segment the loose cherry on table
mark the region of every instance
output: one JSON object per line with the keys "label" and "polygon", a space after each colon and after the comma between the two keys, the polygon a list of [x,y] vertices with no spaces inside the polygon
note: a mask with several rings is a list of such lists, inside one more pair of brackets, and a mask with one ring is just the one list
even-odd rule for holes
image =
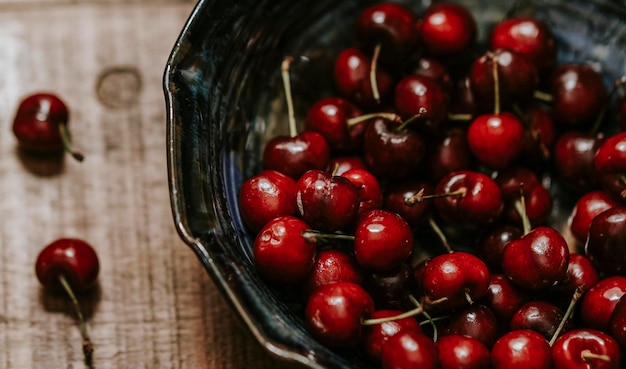
{"label": "loose cherry on table", "polygon": [[56,154],[64,150],[77,160],[82,161],[84,156],[72,148],[71,136],[68,128],[69,118],[69,111],[66,104],[56,95],[52,93],[41,92],[30,95],[20,102],[13,123],[13,132],[18,141],[20,147],[29,152],[47,155]]}
{"label": "loose cherry on table", "polygon": [[36,259],[35,266],[36,276],[46,290],[55,291],[64,290],[70,298],[75,308],[83,341],[83,351],[85,358],[85,362],[90,368],[92,363],[93,346],[87,330],[87,326],[75,294],[87,291],[95,285],[99,272],[100,265],[97,253],[91,245],[83,240],[74,238],[62,238],[54,241],[44,247]]}

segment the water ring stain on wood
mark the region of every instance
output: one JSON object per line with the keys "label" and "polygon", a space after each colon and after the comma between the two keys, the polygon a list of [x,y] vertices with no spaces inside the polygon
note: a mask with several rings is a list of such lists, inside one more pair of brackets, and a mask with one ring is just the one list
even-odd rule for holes
{"label": "water ring stain on wood", "polygon": [[119,66],[108,68],[101,72],[98,76],[96,86],[96,90],[99,101],[104,105],[111,108],[126,108],[137,104],[142,87],[142,80],[138,69],[134,67]]}

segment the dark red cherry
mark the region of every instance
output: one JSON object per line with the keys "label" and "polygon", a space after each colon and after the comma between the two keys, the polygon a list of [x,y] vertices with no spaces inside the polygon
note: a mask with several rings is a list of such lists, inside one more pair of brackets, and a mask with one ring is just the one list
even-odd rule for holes
{"label": "dark red cherry", "polygon": [[307,171],[313,169],[323,170],[327,167],[330,157],[330,149],[326,140],[320,133],[312,131],[303,131],[293,136],[281,135],[275,136],[268,141],[265,146],[262,157],[264,168],[278,171],[296,180]]}
{"label": "dark red cherry", "polygon": [[41,154],[53,154],[61,152],[64,150],[70,154],[79,161],[83,161],[83,155],[75,151],[71,147],[71,137],[68,129],[69,117],[69,112],[66,104],[57,96],[51,93],[40,92],[28,96],[20,102],[13,123],[13,132],[18,141],[19,147],[30,152]]}
{"label": "dark red cherry", "polygon": [[594,166],[596,170],[600,175],[600,181],[603,188],[617,199],[623,200],[626,199],[626,132],[620,132],[609,137],[601,144],[596,153],[594,161]]}
{"label": "dark red cherry", "polygon": [[601,75],[589,65],[578,63],[568,63],[557,66],[550,76],[548,83],[548,92],[553,95],[552,112],[555,122],[566,129],[589,127],[595,122],[608,99],[608,92],[605,86]]}
{"label": "dark red cherry", "polygon": [[488,232],[480,242],[478,246],[478,254],[489,268],[491,272],[502,273],[502,255],[508,243],[515,239],[519,238],[523,235],[523,231],[518,227],[510,225],[499,225]]}
{"label": "dark red cherry", "polygon": [[331,157],[326,170],[327,171],[335,175],[340,175],[351,169],[368,169],[360,156],[339,156],[337,157]]}
{"label": "dark red cherry", "polygon": [[471,304],[481,298],[486,294],[489,283],[489,272],[487,267],[481,259],[467,252],[458,251],[453,253],[438,255],[431,259],[424,271],[422,284],[427,298],[433,301],[446,297],[447,300],[437,305],[443,309],[452,309]]}
{"label": "dark red cherry", "polygon": [[313,291],[308,300],[305,311],[305,321],[309,331],[318,340],[329,347],[338,348],[356,347],[362,334],[362,321],[374,312],[374,302],[367,292],[357,284],[346,282],[336,282],[319,287]]}
{"label": "dark red cherry", "polygon": [[243,182],[239,192],[239,204],[242,220],[247,227],[254,233],[258,232],[267,222],[279,216],[286,215],[294,215],[297,213],[296,204],[296,182],[292,178],[273,170],[264,170]]}
{"label": "dark red cherry", "polygon": [[35,265],[36,274],[38,279],[45,288],[54,291],[60,291],[64,289],[61,278],[65,279],[67,283],[73,291],[78,292],[86,291],[94,285],[97,279],[99,272],[99,261],[96,253],[92,246],[83,240],[74,238],[62,238],[56,240],[45,246],[38,256]]}
{"label": "dark red cherry", "polygon": [[405,330],[389,338],[383,347],[381,357],[382,369],[410,369],[414,368],[427,369],[434,369],[439,368],[438,354],[436,345],[432,339],[421,333],[409,330]]}
{"label": "dark red cherry", "polygon": [[[513,315],[510,322],[510,330],[525,329],[531,329],[543,335],[546,339],[550,340],[556,332],[564,317],[564,313],[561,309],[549,302],[536,300],[528,302],[520,307]],[[573,328],[572,320],[568,320],[561,332],[565,332]]]}
{"label": "dark red cherry", "polygon": [[453,86],[453,81],[445,65],[444,65],[435,58],[422,57],[416,62],[416,66],[411,70],[410,74],[412,74],[427,77],[439,83],[443,89],[447,94],[451,93]]}
{"label": "dark red cherry", "polygon": [[352,255],[340,250],[330,249],[324,249],[317,252],[315,261],[311,271],[306,277],[302,284],[304,296],[308,296],[316,289],[320,286],[336,282],[351,282],[357,284],[362,284],[362,275],[361,271]]}
{"label": "dark red cherry", "polygon": [[514,115],[506,112],[498,114],[484,114],[479,116],[473,120],[468,129],[467,136],[468,143],[471,151],[480,163],[494,170],[500,170],[511,166],[518,158],[524,149],[525,139],[525,130],[518,118]]}
{"label": "dark red cherry", "polygon": [[504,48],[513,50],[525,56],[534,63],[538,71],[542,74],[552,68],[556,62],[556,53],[557,51],[555,39],[549,27],[544,23],[536,18],[524,17],[518,17],[502,20],[493,30],[491,36],[491,49]]}
{"label": "dark red cherry", "polygon": [[426,225],[432,210],[432,201],[424,201],[413,204],[407,204],[407,202],[422,190],[426,193],[432,193],[433,186],[428,182],[418,179],[407,179],[409,180],[398,181],[389,184],[386,188],[383,197],[383,208],[390,211],[397,213],[405,219],[412,229],[416,229]]}
{"label": "dark red cherry", "polygon": [[551,214],[553,206],[553,202],[552,197],[548,189],[542,185],[534,172],[524,167],[518,166],[506,169],[498,173],[495,179],[497,183],[501,186],[503,195],[505,202],[505,218],[519,226],[523,225],[521,214],[522,196],[526,216],[530,222],[531,226],[537,226],[546,222]]}
{"label": "dark red cherry", "polygon": [[359,204],[359,195],[357,187],[347,178],[319,170],[310,170],[301,176],[297,183],[296,203],[301,218],[315,230],[326,232],[332,232],[345,230],[352,226],[358,214]]}
{"label": "dark red cherry", "polygon": [[462,170],[449,173],[439,181],[434,191],[435,195],[448,194],[446,196],[434,199],[436,212],[450,223],[471,227],[488,225],[500,218],[503,210],[502,194],[499,186],[489,176],[476,171]]}
{"label": "dark red cherry", "polygon": [[359,199],[359,214],[364,214],[370,210],[379,209],[382,207],[383,199],[382,190],[377,178],[367,170],[363,169],[351,169],[340,175],[347,178],[354,184],[358,191]]}
{"label": "dark red cherry", "polygon": [[604,192],[599,190],[596,190],[586,193],[579,198],[574,205],[572,212],[568,220],[569,227],[572,234],[578,242],[583,243],[585,242],[588,236],[592,220],[601,213],[606,210],[617,206],[614,200]]}
{"label": "dark red cherry", "polygon": [[357,152],[360,148],[365,127],[365,122],[349,125],[347,120],[363,115],[362,111],[353,103],[343,98],[337,97],[329,97],[320,100],[313,104],[308,111],[304,121],[305,130],[315,131],[323,135],[327,142],[331,152],[343,154]]}
{"label": "dark red cherry", "polygon": [[[408,330],[420,333],[422,332],[421,327],[414,317],[403,318],[373,325],[366,325],[363,329],[360,345],[365,355],[375,364],[380,364],[381,360],[382,350],[389,338],[403,331]],[[404,312],[400,310],[384,309],[375,311],[371,316],[371,319],[387,318],[396,317]]]}
{"label": "dark red cherry", "polygon": [[447,320],[441,332],[442,336],[455,335],[462,335],[476,339],[488,348],[491,348],[499,334],[499,324],[495,315],[488,307],[480,304],[474,304],[455,311]]}
{"label": "dark red cherry", "polygon": [[530,290],[541,290],[555,285],[565,279],[569,260],[569,251],[567,243],[561,234],[553,228],[545,226],[538,226],[519,239],[511,241],[504,250],[503,257],[503,267],[504,273],[513,283]]}
{"label": "dark red cherry", "polygon": [[592,329],[581,328],[570,331],[564,334],[555,341],[552,347],[552,354],[554,369],[620,369],[621,354],[619,346],[615,339],[604,332]]}
{"label": "dark red cherry", "polygon": [[619,300],[626,292],[626,277],[620,276],[611,276],[600,280],[583,295],[579,308],[580,317],[585,325],[587,327],[604,331],[608,329],[611,316]]}
{"label": "dark red cherry", "polygon": [[475,168],[476,161],[470,148],[467,139],[467,131],[462,128],[454,127],[446,130],[443,135],[436,137],[429,146],[424,163],[426,167],[427,175],[430,180],[437,182],[446,175],[451,172],[459,170],[471,170]]}
{"label": "dark red cherry", "polygon": [[557,292],[565,296],[571,296],[578,288],[584,292],[596,284],[599,280],[598,272],[589,259],[585,255],[577,253],[570,253],[566,279],[562,280],[556,287]]}
{"label": "dark red cherry", "polygon": [[526,164],[531,167],[547,162],[551,159],[552,152],[557,136],[552,118],[546,109],[536,106],[529,106],[523,110],[522,120],[526,129],[524,149],[522,155]]}
{"label": "dark red cherry", "polygon": [[619,206],[608,209],[602,212],[593,219],[590,226],[587,240],[585,246],[585,253],[596,267],[600,271],[606,275],[626,275],[626,208]]}
{"label": "dark red cherry", "polygon": [[491,310],[501,324],[508,324],[515,313],[521,306],[530,300],[530,296],[526,290],[520,288],[508,280],[507,277],[501,274],[492,274],[490,277],[490,283],[486,294],[480,302]]}
{"label": "dark red cherry", "polygon": [[578,192],[585,192],[590,191],[598,187],[599,183],[599,175],[594,166],[594,161],[597,150],[603,141],[601,136],[574,131],[568,131],[559,136],[554,147],[553,156],[553,164],[554,170],[563,185],[569,189]]}
{"label": "dark red cherry", "polygon": [[365,273],[363,285],[374,300],[376,306],[380,309],[389,309],[408,310],[415,307],[409,297],[413,292],[415,284],[413,270],[407,263],[403,263],[398,267],[389,271]]}
{"label": "dark red cherry", "polygon": [[539,333],[531,330],[523,329],[510,331],[499,338],[494,345],[491,352],[493,369],[552,369],[552,364],[551,349],[547,340]]}
{"label": "dark red cherry", "polygon": [[354,252],[357,263],[367,270],[376,271],[388,271],[396,268],[406,261],[411,254],[413,245],[413,235],[410,227],[402,217],[396,213],[385,210],[373,210],[361,216],[354,232]]}
{"label": "dark red cherry", "polygon": [[411,127],[421,131],[431,133],[440,131],[443,123],[447,121],[449,99],[447,94],[439,83],[431,78],[419,75],[408,75],[403,78],[396,84],[394,98],[394,106],[398,113],[406,120],[415,117],[419,117],[416,122],[411,123]]}
{"label": "dark red cherry", "polygon": [[387,64],[395,65],[402,64],[415,51],[419,44],[419,35],[418,31],[420,22],[412,10],[400,4],[388,2],[383,2],[371,6],[364,10],[359,16],[356,23],[356,29],[357,39],[363,49],[368,55],[372,55],[377,45],[380,45],[380,60]]}
{"label": "dark red cherry", "polygon": [[460,5],[452,3],[433,3],[427,8],[422,17],[423,21],[421,29],[421,36],[423,44],[429,54],[436,57],[446,57],[458,55],[467,51],[474,45],[477,35],[477,26],[474,17],[468,9]]}
{"label": "dark red cherry", "polygon": [[609,321],[608,333],[617,341],[621,348],[622,352],[626,352],[626,297],[622,296],[616,305]]}
{"label": "dark red cherry", "polygon": [[309,225],[297,217],[291,216],[281,216],[270,221],[262,227],[255,239],[253,248],[254,264],[258,273],[265,279],[274,283],[287,285],[298,283],[308,275],[312,269],[315,261],[317,247],[315,241],[304,237],[303,232],[310,229]]}
{"label": "dark red cherry", "polygon": [[475,117],[478,112],[478,104],[472,91],[469,73],[463,77],[457,79],[455,84],[454,84],[450,99],[449,110],[450,115],[455,116],[453,115],[463,116],[467,115],[471,119]]}
{"label": "dark red cherry", "polygon": [[491,366],[491,361],[489,349],[481,342],[474,338],[456,334],[440,337],[436,342],[439,355],[439,360],[441,369],[489,369]]}
{"label": "dark red cherry", "polygon": [[[391,95],[393,86],[393,79],[380,65],[376,67],[375,74],[376,85],[372,86],[370,75],[372,68],[372,62],[370,56],[366,55],[357,48],[347,48],[340,53],[335,61],[334,70],[334,77],[336,86],[339,92],[342,96],[355,103],[360,107],[365,108],[373,108],[377,107]],[[376,100],[374,87],[376,87],[380,97],[380,101]]]}

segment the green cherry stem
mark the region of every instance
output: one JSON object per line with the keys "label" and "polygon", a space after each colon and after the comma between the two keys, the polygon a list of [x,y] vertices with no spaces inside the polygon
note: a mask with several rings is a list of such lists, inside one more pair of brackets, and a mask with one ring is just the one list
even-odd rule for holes
{"label": "green cherry stem", "polygon": [[68,295],[74,306],[79,323],[79,329],[81,333],[83,340],[83,351],[85,359],[85,363],[91,368],[92,356],[94,349],[90,337],[88,333],[86,322],[82,313],[78,300],[75,295],[70,285],[64,275],[59,275],[59,280],[63,288]]}
{"label": "green cherry stem", "polygon": [[356,239],[353,235],[333,233],[323,233],[319,231],[307,229],[307,230],[302,231],[301,235],[308,241],[311,242],[318,240],[334,240],[353,241]]}
{"label": "green cherry stem", "polygon": [[[361,325],[374,325],[402,319],[409,317],[411,317],[422,314],[425,312],[423,305],[419,305],[419,306],[413,309],[407,311],[403,313],[390,317],[371,319],[366,319],[362,321]],[[447,297],[444,297],[437,300],[431,302],[432,305],[438,304],[447,300]]]}
{"label": "green cherry stem", "polygon": [[578,286],[574,292],[574,293],[568,307],[563,316],[556,330],[549,341],[549,345],[552,346],[555,342],[564,328],[567,321],[573,313],[576,304],[585,291],[585,285],[581,286]]}
{"label": "green cherry stem", "polygon": [[84,159],[84,155],[80,153],[73,150],[71,142],[71,136],[67,127],[67,123],[62,123],[58,125],[64,150],[68,153],[74,158],[81,163]]}
{"label": "green cherry stem", "polygon": [[291,85],[289,71],[293,58],[289,56],[285,57],[281,65],[281,72],[285,94],[288,112],[289,130],[291,138],[297,136],[297,130],[291,89]]}
{"label": "green cherry stem", "polygon": [[370,72],[369,76],[372,90],[373,97],[377,103],[380,103],[380,94],[377,82],[376,76],[378,60],[380,52],[381,45],[377,44],[374,50],[373,55],[371,61]]}

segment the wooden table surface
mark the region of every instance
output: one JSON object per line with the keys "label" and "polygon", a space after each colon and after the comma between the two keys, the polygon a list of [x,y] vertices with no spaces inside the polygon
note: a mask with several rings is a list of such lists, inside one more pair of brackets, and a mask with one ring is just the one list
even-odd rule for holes
{"label": "wooden table surface", "polygon": [[[45,294],[34,275],[34,262],[41,248],[59,237],[79,237],[91,243],[99,254],[101,266],[98,289],[80,299],[95,348],[93,368],[287,368],[264,351],[229,308],[190,249],[181,241],[174,228],[168,196],[165,139],[165,102],[161,82],[168,55],[195,2],[179,0],[0,0],[0,368],[84,368],[81,340],[70,300],[66,296]],[[86,155],[82,164],[67,156],[62,161],[34,159],[19,152],[10,127],[20,99],[36,91],[52,91],[65,100],[71,112],[70,127],[76,148]]]}

